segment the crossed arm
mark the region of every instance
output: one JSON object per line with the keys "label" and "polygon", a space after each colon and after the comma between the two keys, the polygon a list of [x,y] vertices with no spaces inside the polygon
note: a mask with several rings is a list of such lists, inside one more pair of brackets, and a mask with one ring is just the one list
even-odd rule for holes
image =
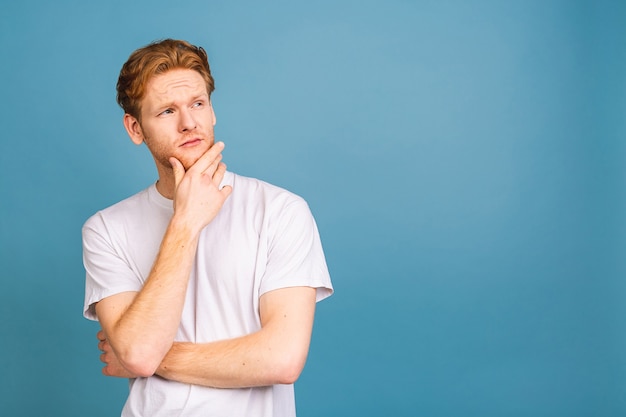
{"label": "crossed arm", "polygon": [[[242,337],[203,344],[174,342],[155,371],[159,376],[180,382],[219,388],[234,388],[293,383],[297,380],[305,364],[309,346],[314,317],[316,289],[307,287],[292,287],[269,292],[263,295],[260,300],[261,330]],[[103,371],[104,375],[130,378],[140,376],[124,367],[112,348],[104,332],[100,331],[98,335],[100,348],[103,352],[101,359],[105,364]]]}
{"label": "crossed arm", "polygon": [[261,330],[242,337],[203,344],[182,343],[174,342],[183,309],[189,276],[195,255],[200,231],[214,219],[232,190],[228,185],[219,190],[226,168],[221,162],[222,143],[216,143],[186,172],[180,162],[172,158],[175,187],[173,216],[167,228],[153,267],[140,292],[125,292],[104,299],[96,304],[96,313],[103,329],[98,335],[105,375],[125,377],[147,377],[155,374],[175,381],[221,388],[249,387],[294,382],[303,368],[308,352],[315,308],[316,289],[307,287],[292,287],[269,292],[260,297]]}

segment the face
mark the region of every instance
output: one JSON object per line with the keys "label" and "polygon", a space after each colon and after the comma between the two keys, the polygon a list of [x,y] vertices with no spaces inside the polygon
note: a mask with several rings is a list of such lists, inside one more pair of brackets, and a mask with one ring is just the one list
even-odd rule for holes
{"label": "face", "polygon": [[168,158],[176,157],[186,169],[193,165],[199,157],[211,147],[214,141],[214,126],[216,121],[205,82],[197,71],[186,69],[176,69],[153,77],[146,86],[146,95],[141,101],[141,122],[127,113],[124,117],[124,124],[133,142],[137,144],[145,142],[153,156],[161,179],[165,176],[171,176],[171,165]]}

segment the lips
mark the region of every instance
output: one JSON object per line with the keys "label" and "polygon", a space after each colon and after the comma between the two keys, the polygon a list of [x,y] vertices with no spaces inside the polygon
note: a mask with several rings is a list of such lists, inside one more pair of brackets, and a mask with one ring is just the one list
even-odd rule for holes
{"label": "lips", "polygon": [[192,147],[202,142],[202,139],[198,138],[195,138],[187,140],[180,145],[180,147]]}

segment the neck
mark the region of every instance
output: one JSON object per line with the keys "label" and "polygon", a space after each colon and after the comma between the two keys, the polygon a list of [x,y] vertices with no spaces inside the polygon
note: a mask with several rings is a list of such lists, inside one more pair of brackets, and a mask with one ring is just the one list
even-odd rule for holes
{"label": "neck", "polygon": [[175,193],[175,182],[172,169],[162,168],[164,169],[158,169],[159,173],[159,179],[156,184],[157,191],[164,197],[173,201]]}

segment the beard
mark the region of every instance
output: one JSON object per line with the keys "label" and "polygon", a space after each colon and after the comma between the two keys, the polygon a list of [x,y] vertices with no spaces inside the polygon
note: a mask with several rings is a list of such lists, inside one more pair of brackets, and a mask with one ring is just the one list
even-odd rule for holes
{"label": "beard", "polygon": [[[172,166],[169,159],[173,157],[180,161],[186,171],[195,164],[200,157],[212,146],[214,142],[213,135],[211,134],[206,137],[201,134],[202,141],[192,147],[187,148],[183,147],[177,147],[158,144],[149,137],[144,137],[144,142],[150,151],[159,171],[162,169],[171,170]],[[194,137],[198,137],[196,134]]]}

